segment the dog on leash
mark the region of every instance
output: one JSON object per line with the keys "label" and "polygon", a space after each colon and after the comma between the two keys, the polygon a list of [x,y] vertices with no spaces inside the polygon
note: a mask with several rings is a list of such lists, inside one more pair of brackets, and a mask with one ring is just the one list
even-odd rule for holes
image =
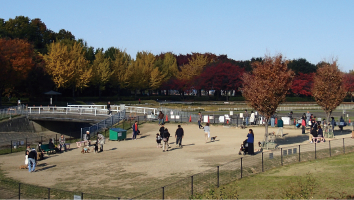
{"label": "dog on leash", "polygon": [[85,153],[89,153],[90,151],[89,147],[82,147],[81,153],[84,154]]}
{"label": "dog on leash", "polygon": [[92,150],[94,153],[98,153],[98,144],[97,141],[94,145],[93,149]]}
{"label": "dog on leash", "polygon": [[213,137],[211,137],[211,142],[214,142],[216,140],[217,136]]}

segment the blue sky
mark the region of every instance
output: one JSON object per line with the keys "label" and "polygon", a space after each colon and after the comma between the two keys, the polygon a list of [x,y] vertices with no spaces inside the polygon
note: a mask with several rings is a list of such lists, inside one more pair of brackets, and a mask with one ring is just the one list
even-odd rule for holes
{"label": "blue sky", "polygon": [[77,39],[82,37],[91,47],[107,49],[112,46],[124,49],[135,58],[137,51],[149,51],[155,54],[171,51],[177,54],[184,54],[194,52],[209,52],[217,54],[227,54],[229,58],[237,60],[247,60],[253,57],[262,57],[266,54],[274,55],[281,52],[287,59],[305,58],[310,62],[316,64],[321,61],[336,58],[342,71],[352,70],[354,66],[354,11],[354,1],[350,0],[251,0],[222,0],[218,1],[200,0],[102,0],[98,1],[82,0],[39,1],[35,0],[1,0],[1,10],[0,17],[6,20],[21,15],[31,18],[39,18],[53,31],[64,29],[71,31]]}

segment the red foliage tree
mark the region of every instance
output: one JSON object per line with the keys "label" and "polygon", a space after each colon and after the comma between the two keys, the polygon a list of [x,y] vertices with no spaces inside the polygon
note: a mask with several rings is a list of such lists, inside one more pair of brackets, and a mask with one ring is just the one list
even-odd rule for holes
{"label": "red foliage tree", "polygon": [[312,96],[311,90],[313,85],[313,80],[315,73],[311,73],[305,74],[300,72],[299,74],[295,76],[291,87],[291,91],[296,95]]}
{"label": "red foliage tree", "polygon": [[343,83],[344,81],[344,86],[346,90],[350,95],[351,97],[351,101],[353,102],[354,86],[354,74],[352,73],[346,73],[345,75],[344,73]]}
{"label": "red foliage tree", "polygon": [[8,92],[18,85],[27,78],[28,74],[33,68],[35,64],[36,55],[31,44],[24,40],[18,39],[9,40],[5,39],[0,39],[0,97],[6,89]]}
{"label": "red foliage tree", "polygon": [[219,62],[212,65],[206,67],[196,80],[194,84],[195,89],[218,90],[218,91],[225,90],[223,91],[237,90],[239,86],[240,87],[242,83],[241,78],[244,72],[244,69],[239,67],[239,66],[228,63]]}

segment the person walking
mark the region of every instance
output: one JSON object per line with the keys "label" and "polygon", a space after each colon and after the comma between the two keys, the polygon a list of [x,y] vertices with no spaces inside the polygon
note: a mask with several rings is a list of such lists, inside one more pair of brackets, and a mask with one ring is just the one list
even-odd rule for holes
{"label": "person walking", "polygon": [[35,172],[35,170],[37,159],[37,151],[36,153],[35,149],[33,149],[29,152],[28,157],[28,168],[30,173],[33,172]]}
{"label": "person walking", "polygon": [[168,151],[168,142],[170,135],[170,133],[169,133],[167,128],[166,127],[163,133],[163,152],[165,152],[165,150]]}
{"label": "person walking", "polygon": [[249,133],[247,134],[248,140],[247,138],[248,148],[248,154],[250,155],[254,155],[254,134],[252,129],[249,129]]}
{"label": "person walking", "polygon": [[103,152],[103,146],[105,143],[105,138],[102,134],[98,134],[97,137],[98,137],[97,140],[98,144],[100,144],[100,152]]}
{"label": "person walking", "polygon": [[178,127],[175,134],[176,142],[176,146],[178,145],[181,149],[182,147],[182,139],[184,135],[184,131],[182,127],[181,129],[181,125],[178,125]]}
{"label": "person walking", "polygon": [[163,115],[162,111],[160,111],[158,117],[158,121],[159,125],[163,124],[164,122],[164,113]]}
{"label": "person walking", "polygon": [[313,143],[312,138],[317,136],[317,124],[314,119],[312,119],[311,124],[311,130],[309,136],[310,143]]}
{"label": "person walking", "polygon": [[202,116],[200,111],[198,114],[198,121],[199,129],[203,128],[203,126],[201,124],[202,120]]}
{"label": "person walking", "polygon": [[62,136],[59,138],[60,152],[62,152],[62,148],[66,151],[65,139],[64,135],[60,135]]}
{"label": "person walking", "polygon": [[281,133],[280,136],[283,137],[283,121],[280,117],[280,119],[278,119],[277,126],[278,127],[278,131],[276,136],[280,135],[278,134]]}
{"label": "person walking", "polygon": [[246,124],[246,126],[248,126],[249,118],[249,114],[246,109],[244,113],[244,117]]}
{"label": "person walking", "polygon": [[275,116],[274,113],[271,117],[271,127],[275,127]]}
{"label": "person walking", "polygon": [[136,120],[135,122],[132,126],[133,133],[132,140],[136,140],[136,137],[138,133],[138,123]]}
{"label": "person walking", "polygon": [[206,123],[205,127],[204,125],[205,139],[205,143],[207,143],[210,137],[210,130],[209,123]]}
{"label": "person walking", "polygon": [[110,102],[109,100],[107,104],[108,115],[112,115],[111,107]]}

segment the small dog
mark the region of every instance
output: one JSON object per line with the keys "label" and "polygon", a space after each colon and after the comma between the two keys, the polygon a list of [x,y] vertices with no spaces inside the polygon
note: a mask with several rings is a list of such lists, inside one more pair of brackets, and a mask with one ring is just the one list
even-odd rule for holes
{"label": "small dog", "polygon": [[94,153],[98,153],[98,143],[96,142],[93,149]]}
{"label": "small dog", "polygon": [[211,137],[211,142],[214,142],[216,140],[217,136],[213,137]]}
{"label": "small dog", "polygon": [[26,165],[22,165],[18,168],[21,169],[28,169],[28,166]]}
{"label": "small dog", "polygon": [[258,142],[259,147],[263,146],[262,145],[262,143],[260,142]]}
{"label": "small dog", "polygon": [[90,151],[89,147],[82,147],[81,153],[84,154],[85,153],[89,153]]}

